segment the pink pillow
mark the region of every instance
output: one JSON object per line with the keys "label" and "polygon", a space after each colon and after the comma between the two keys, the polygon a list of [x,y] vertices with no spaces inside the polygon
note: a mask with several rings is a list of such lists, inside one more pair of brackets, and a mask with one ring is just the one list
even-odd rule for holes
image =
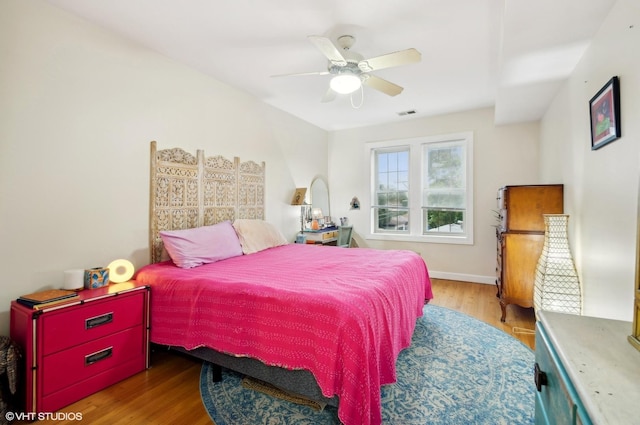
{"label": "pink pillow", "polygon": [[159,233],[166,249],[173,262],[180,268],[191,268],[244,254],[239,239],[230,221],[226,221],[213,225],[181,230],[163,231]]}

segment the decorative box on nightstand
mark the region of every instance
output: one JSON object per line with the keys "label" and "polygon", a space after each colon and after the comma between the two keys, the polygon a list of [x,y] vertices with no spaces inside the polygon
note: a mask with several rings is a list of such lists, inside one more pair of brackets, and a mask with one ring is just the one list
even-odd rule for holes
{"label": "decorative box on nightstand", "polygon": [[11,305],[11,338],[22,347],[25,359],[24,379],[25,383],[24,407],[26,412],[54,412],[61,408],[137,373],[147,368],[149,356],[149,287],[131,281],[111,285],[96,289],[80,291],[76,301],[38,310],[30,308],[13,301]]}

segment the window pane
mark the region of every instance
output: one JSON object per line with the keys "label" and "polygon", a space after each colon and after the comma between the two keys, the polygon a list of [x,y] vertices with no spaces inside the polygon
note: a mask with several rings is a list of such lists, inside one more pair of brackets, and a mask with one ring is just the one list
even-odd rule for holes
{"label": "window pane", "polygon": [[396,172],[397,170],[397,165],[398,157],[396,152],[390,152],[392,153],[387,153],[386,156],[388,156],[388,168],[389,172]]}
{"label": "window pane", "polygon": [[409,222],[409,211],[405,209],[393,208],[374,208],[374,213],[377,217],[376,222],[376,231],[404,231],[408,230]]}
{"label": "window pane", "polygon": [[409,152],[410,151],[406,150],[404,151],[398,152],[398,171],[403,171],[405,172],[409,170]]}
{"label": "window pane", "polygon": [[388,186],[389,190],[397,190],[398,188],[398,177],[397,173],[390,173],[388,177]]}
{"label": "window pane", "polygon": [[372,206],[374,221],[374,231],[385,232],[408,232],[409,212],[407,208],[409,204],[409,152],[408,147],[403,146],[391,149],[374,150],[376,168],[375,173],[376,179],[374,183],[376,204]]}
{"label": "window pane", "polygon": [[424,144],[423,149],[422,227],[422,234],[440,233],[459,234],[465,232],[464,219],[466,212],[466,150],[464,142],[457,141]]}
{"label": "window pane", "polygon": [[376,158],[377,162],[377,166],[378,172],[382,173],[386,173],[388,170],[388,157],[385,155],[377,155]]}
{"label": "window pane", "polygon": [[423,191],[423,205],[431,207],[464,209],[466,205],[466,192],[459,190],[443,190],[439,191],[436,190],[432,191]]}
{"label": "window pane", "polygon": [[409,195],[408,191],[399,191],[398,194],[398,205],[402,206],[403,207],[409,207]]}
{"label": "window pane", "polygon": [[423,208],[423,234],[432,233],[464,233],[464,211],[447,209]]}
{"label": "window pane", "polygon": [[457,143],[432,144],[435,146],[428,145],[424,151],[424,160],[427,170],[426,174],[425,187],[430,189],[449,188],[465,188],[465,167],[464,148]]}
{"label": "window pane", "polygon": [[408,171],[400,171],[397,173],[398,185],[399,189],[404,190],[408,189],[409,178]]}
{"label": "window pane", "polygon": [[378,179],[377,186],[379,191],[387,190],[388,186],[389,186],[388,182],[388,178],[389,174],[386,172],[382,173],[378,173]]}

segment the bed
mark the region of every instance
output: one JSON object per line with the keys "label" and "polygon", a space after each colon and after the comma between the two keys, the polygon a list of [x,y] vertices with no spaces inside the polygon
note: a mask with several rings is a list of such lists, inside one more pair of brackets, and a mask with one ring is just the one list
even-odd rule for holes
{"label": "bed", "polygon": [[[194,157],[181,149],[158,151],[153,141],[151,147],[150,264],[137,271],[136,279],[151,286],[151,341],[181,351],[271,383],[279,387],[338,406],[339,419],[345,424],[379,424],[381,420],[380,386],[395,382],[395,362],[400,351],[409,346],[417,318],[422,315],[423,306],[432,296],[427,267],[420,256],[410,251],[384,251],[362,248],[354,249],[289,243],[264,218],[264,164],[226,160],[220,157],[205,158],[200,150]],[[194,240],[201,246],[217,246],[205,255],[194,255]]]}

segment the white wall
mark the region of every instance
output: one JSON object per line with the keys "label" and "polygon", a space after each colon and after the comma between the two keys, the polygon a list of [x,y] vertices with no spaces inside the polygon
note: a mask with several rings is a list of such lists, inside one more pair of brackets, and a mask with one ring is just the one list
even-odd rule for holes
{"label": "white wall", "polygon": [[[347,216],[354,228],[356,242],[361,246],[389,249],[409,249],[421,253],[426,262],[433,277],[437,277],[494,284],[496,261],[495,211],[497,207],[496,194],[499,187],[506,185],[531,184],[539,183],[538,170],[538,144],[539,130],[537,122],[495,127],[493,107],[479,110],[426,118],[415,118],[403,123],[340,131],[329,134],[329,184],[333,217]],[[369,165],[365,156],[365,143],[370,141],[406,139],[414,137],[458,133],[471,130],[474,135],[474,190],[475,230],[474,245],[429,244],[425,243],[366,240],[369,210],[353,211],[349,209],[351,199],[356,195],[363,203],[369,192]]]}
{"label": "white wall", "polygon": [[[618,0],[574,72],[541,121],[540,175],[543,182],[562,181],[565,185],[565,199],[566,211],[570,216],[570,240],[584,292],[584,314],[632,321],[634,280],[635,276],[638,189],[640,162],[640,76],[640,3],[636,0]],[[589,100],[614,75],[619,76],[621,89],[622,137],[596,151],[590,150]]]}
{"label": "white wall", "polygon": [[295,187],[308,187],[314,175],[327,173],[327,132],[270,107],[242,92],[112,34],[39,0],[2,0],[0,14],[0,242],[0,334],[8,334],[9,302],[22,294],[61,285],[64,269],[102,266],[117,258],[128,258],[138,267],[148,262],[149,141],[156,140],[160,149],[178,146],[193,152],[202,148],[209,155],[239,156],[243,160],[266,161],[267,220],[278,226],[289,239],[293,240],[298,224],[299,209],[289,205]]}

